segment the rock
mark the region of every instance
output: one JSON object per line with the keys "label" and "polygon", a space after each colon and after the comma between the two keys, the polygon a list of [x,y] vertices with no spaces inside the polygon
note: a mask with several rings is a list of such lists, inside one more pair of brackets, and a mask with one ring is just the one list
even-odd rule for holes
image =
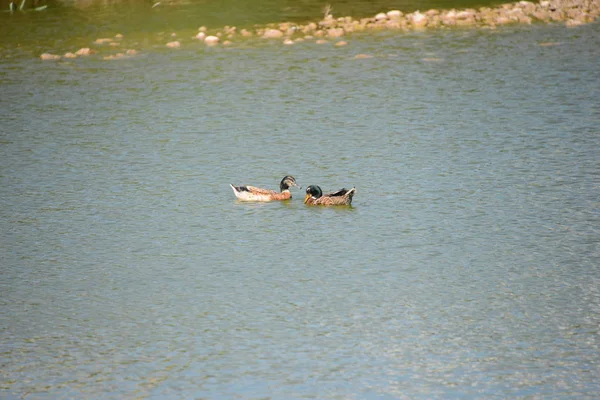
{"label": "rock", "polygon": [[337,20],[333,19],[325,19],[321,21],[319,21],[318,25],[325,28],[331,28],[337,26]]}
{"label": "rock", "polygon": [[325,28],[332,28],[337,25],[337,20],[333,19],[334,18],[330,15],[328,15],[321,21],[319,21],[319,26],[321,26]]}
{"label": "rock", "polygon": [[199,40],[204,41],[206,37],[206,34],[204,32],[200,32],[194,37]]}
{"label": "rock", "polygon": [[166,46],[170,48],[180,48],[181,45],[180,42],[177,41],[167,42]]}
{"label": "rock", "polygon": [[377,21],[386,20],[388,17],[389,16],[385,13],[377,13],[379,14],[375,15],[375,20]]}
{"label": "rock", "polygon": [[413,27],[418,28],[422,28],[426,26],[428,21],[426,16],[418,11],[416,11],[411,15],[410,19],[413,26]]}
{"label": "rock", "polygon": [[536,5],[530,2],[526,1],[520,1],[518,4],[523,10],[525,12],[528,14],[530,14],[535,11],[536,7]]}
{"label": "rock", "polygon": [[544,10],[540,10],[533,13],[532,12],[532,16],[537,19],[544,22],[548,22],[551,19],[550,16],[549,12]]}
{"label": "rock", "polygon": [[476,12],[473,10],[462,10],[464,11],[460,11],[455,14],[455,24],[458,26],[467,26],[474,25],[476,22],[475,17],[476,19]]}
{"label": "rock", "polygon": [[338,41],[340,42],[336,42],[335,45],[336,47],[340,47],[345,46],[348,44],[346,41]]}
{"label": "rock", "polygon": [[78,56],[87,56],[91,54],[92,54],[91,49],[89,48],[81,48],[74,53]]}
{"label": "rock", "polygon": [[468,11],[464,10],[466,11],[461,11],[455,14],[456,19],[469,19],[474,17],[474,13],[469,11]]}
{"label": "rock", "polygon": [[277,29],[266,29],[263,35],[263,38],[269,38],[267,39],[276,38],[280,38],[284,36],[283,32]]}
{"label": "rock", "polygon": [[399,19],[401,18],[403,14],[401,11],[397,10],[391,10],[386,13],[388,18],[391,19]]}
{"label": "rock", "polygon": [[386,20],[385,26],[387,29],[394,30],[401,29],[405,27],[406,26],[406,22],[403,20],[388,20],[387,22]]}
{"label": "rock", "polygon": [[509,18],[505,16],[501,15],[496,18],[494,22],[498,25],[503,25],[512,23],[513,21]]}
{"label": "rock", "polygon": [[339,37],[343,36],[345,32],[344,31],[342,28],[332,28],[327,31],[327,36],[332,38]]}
{"label": "rock", "polygon": [[528,16],[522,15],[524,16],[519,16],[518,19],[519,23],[526,24],[532,24],[532,18]]}
{"label": "rock", "polygon": [[218,44],[220,40],[217,36],[208,36],[204,39],[204,43],[210,46],[213,46]]}
{"label": "rock", "polygon": [[343,29],[345,33],[350,33],[355,31],[358,25],[356,25],[351,23],[347,23],[343,26],[342,30]]}
{"label": "rock", "polygon": [[103,57],[104,60],[111,60],[120,59],[125,57],[125,54],[123,53],[116,53],[118,54]]}
{"label": "rock", "polygon": [[44,53],[40,55],[40,58],[43,60],[57,60],[61,58],[59,55],[55,55],[50,53]]}
{"label": "rock", "polygon": [[76,58],[77,56],[77,55],[71,52],[68,52],[64,54],[64,57],[67,58]]}
{"label": "rock", "polygon": [[372,55],[364,54],[358,54],[353,58],[358,59],[369,59],[374,57]]}
{"label": "rock", "polygon": [[458,19],[455,21],[455,25],[464,27],[467,26],[475,25],[476,21],[473,19]]}

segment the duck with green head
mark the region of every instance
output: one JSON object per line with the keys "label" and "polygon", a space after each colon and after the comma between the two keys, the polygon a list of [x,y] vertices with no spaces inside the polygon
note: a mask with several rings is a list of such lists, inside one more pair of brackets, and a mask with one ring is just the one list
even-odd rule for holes
{"label": "duck with green head", "polygon": [[307,187],[304,203],[308,205],[321,205],[325,206],[346,205],[351,205],[353,197],[356,191],[355,187],[349,190],[344,188],[332,193],[324,194],[319,186],[315,185],[311,185]]}

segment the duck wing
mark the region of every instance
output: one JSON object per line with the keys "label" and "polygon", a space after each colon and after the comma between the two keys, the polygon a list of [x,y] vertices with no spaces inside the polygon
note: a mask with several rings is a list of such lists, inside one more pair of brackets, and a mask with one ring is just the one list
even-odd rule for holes
{"label": "duck wing", "polygon": [[328,205],[350,205],[352,201],[353,196],[356,190],[355,188],[349,189],[344,188],[334,192],[324,195],[320,198],[315,201],[315,204]]}
{"label": "duck wing", "polygon": [[247,191],[255,194],[264,195],[270,195],[277,194],[278,192],[271,190],[248,185],[243,187],[245,191]]}
{"label": "duck wing", "polygon": [[350,191],[347,189],[343,188],[337,191],[325,194],[324,193],[324,197],[331,197],[344,196]]}

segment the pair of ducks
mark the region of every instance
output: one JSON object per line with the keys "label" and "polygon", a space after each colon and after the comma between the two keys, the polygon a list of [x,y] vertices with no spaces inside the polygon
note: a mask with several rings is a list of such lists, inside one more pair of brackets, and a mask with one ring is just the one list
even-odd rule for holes
{"label": "pair of ducks", "polygon": [[[280,184],[280,192],[251,186],[231,186],[236,197],[242,201],[256,201],[263,202],[281,200],[288,200],[292,198],[290,191],[290,187],[297,187],[302,188],[297,185],[294,177],[288,175],[283,178]],[[324,194],[319,186],[315,185],[311,185],[307,187],[304,203],[308,205],[321,205],[325,206],[344,205],[351,205],[352,199],[355,193],[356,188],[348,189],[343,188],[335,192]]]}

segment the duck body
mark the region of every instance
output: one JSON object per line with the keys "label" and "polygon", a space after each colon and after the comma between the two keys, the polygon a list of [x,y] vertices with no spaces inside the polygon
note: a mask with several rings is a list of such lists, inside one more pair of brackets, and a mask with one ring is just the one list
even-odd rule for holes
{"label": "duck body", "polygon": [[353,197],[356,191],[354,187],[351,189],[347,189],[343,188],[335,192],[324,194],[319,186],[315,185],[307,186],[304,203],[308,205],[316,205],[329,206],[344,205],[346,206],[351,205]]}
{"label": "duck body", "polygon": [[237,199],[244,201],[252,201],[263,202],[283,200],[289,200],[292,196],[290,190],[285,190],[282,192],[278,192],[271,190],[256,187],[252,186],[236,186],[230,185],[232,188]]}
{"label": "duck body", "polygon": [[292,195],[289,189],[293,186],[297,186],[295,179],[291,176],[285,176],[280,183],[280,192],[248,185],[244,186],[238,186],[230,185],[237,199],[241,201],[262,202],[277,201],[288,200],[292,198]]}

